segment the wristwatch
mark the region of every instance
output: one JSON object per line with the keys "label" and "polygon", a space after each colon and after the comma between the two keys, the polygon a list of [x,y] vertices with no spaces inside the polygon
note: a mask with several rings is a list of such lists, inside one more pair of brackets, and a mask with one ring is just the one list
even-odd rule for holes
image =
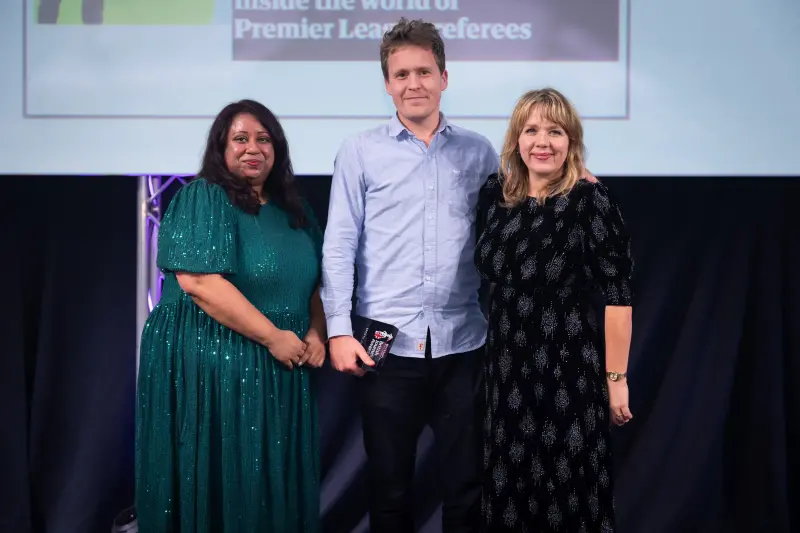
{"label": "wristwatch", "polygon": [[606,373],[607,378],[611,381],[616,382],[621,380],[626,377],[626,373],[619,373],[611,371]]}

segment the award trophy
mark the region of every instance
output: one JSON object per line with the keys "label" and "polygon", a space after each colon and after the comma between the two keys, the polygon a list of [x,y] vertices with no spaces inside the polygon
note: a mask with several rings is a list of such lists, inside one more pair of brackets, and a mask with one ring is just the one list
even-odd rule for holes
{"label": "award trophy", "polygon": [[360,342],[368,355],[376,363],[372,367],[365,365],[359,358],[358,363],[359,367],[366,371],[372,372],[376,372],[380,369],[384,362],[398,333],[398,328],[386,323],[360,316],[354,315],[352,319],[353,334],[354,338]]}

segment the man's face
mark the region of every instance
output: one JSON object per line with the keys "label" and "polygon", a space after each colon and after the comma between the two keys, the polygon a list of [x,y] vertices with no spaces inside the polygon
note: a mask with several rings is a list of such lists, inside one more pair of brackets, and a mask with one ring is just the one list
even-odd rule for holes
{"label": "man's face", "polygon": [[422,122],[434,115],[438,118],[440,106],[441,94],[447,87],[447,70],[441,73],[432,50],[410,45],[395,50],[389,57],[387,62],[388,72],[388,78],[385,82],[387,93],[391,96],[400,117],[416,123]]}

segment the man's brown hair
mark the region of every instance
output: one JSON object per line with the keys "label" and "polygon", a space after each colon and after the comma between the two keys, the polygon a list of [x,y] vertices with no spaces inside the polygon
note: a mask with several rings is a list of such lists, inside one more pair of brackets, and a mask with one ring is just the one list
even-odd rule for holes
{"label": "man's brown hair", "polygon": [[381,68],[385,79],[389,79],[388,64],[389,56],[398,49],[405,46],[416,46],[432,51],[441,74],[445,69],[445,46],[437,28],[431,23],[420,20],[409,20],[402,17],[395,26],[384,34],[380,49]]}

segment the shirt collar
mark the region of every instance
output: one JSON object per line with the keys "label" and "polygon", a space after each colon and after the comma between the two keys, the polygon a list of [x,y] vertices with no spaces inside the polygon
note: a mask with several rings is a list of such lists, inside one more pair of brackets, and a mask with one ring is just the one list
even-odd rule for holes
{"label": "shirt collar", "polygon": [[[404,133],[407,135],[413,135],[402,123],[399,119],[396,112],[394,113],[389,123],[389,135],[396,138]],[[444,114],[440,112],[439,115],[439,125],[435,133],[441,133],[451,128]]]}

